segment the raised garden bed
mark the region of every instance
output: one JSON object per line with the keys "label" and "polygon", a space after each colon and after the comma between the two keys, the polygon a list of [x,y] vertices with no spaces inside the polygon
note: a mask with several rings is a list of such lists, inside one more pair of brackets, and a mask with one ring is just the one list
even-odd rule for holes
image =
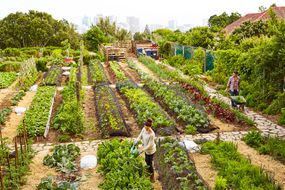
{"label": "raised garden bed", "polygon": [[61,76],[62,70],[60,66],[54,65],[53,65],[45,75],[44,77],[43,84],[46,85],[51,85],[49,86],[55,85],[59,86],[61,82]]}
{"label": "raised garden bed", "polygon": [[0,72],[0,89],[6,88],[10,86],[16,79],[17,77],[16,72]]}
{"label": "raised garden bed", "polygon": [[109,86],[97,86],[94,88],[96,113],[99,123],[100,131],[102,135],[102,137],[117,136],[129,136],[129,128],[126,124],[123,118],[121,109],[115,96]]}

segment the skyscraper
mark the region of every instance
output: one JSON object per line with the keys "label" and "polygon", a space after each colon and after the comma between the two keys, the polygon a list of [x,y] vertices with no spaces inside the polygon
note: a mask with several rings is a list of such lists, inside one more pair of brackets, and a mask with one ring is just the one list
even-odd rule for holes
{"label": "skyscraper", "polygon": [[129,29],[131,32],[132,33],[139,32],[140,30],[140,23],[139,18],[131,16],[127,17],[127,22],[129,25]]}
{"label": "skyscraper", "polygon": [[176,30],[177,28],[177,21],[175,20],[169,20],[168,23],[168,28],[172,30]]}

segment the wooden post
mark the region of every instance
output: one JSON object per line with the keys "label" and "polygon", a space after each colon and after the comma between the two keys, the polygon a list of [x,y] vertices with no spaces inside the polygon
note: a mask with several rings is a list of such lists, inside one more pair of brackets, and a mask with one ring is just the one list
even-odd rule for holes
{"label": "wooden post", "polygon": [[0,180],[1,186],[1,190],[4,190],[4,177],[2,173],[2,167],[0,164]]}
{"label": "wooden post", "polygon": [[12,186],[12,179],[13,181],[12,176],[10,169],[11,170],[9,155],[8,151],[6,155],[8,170],[9,168],[9,173],[10,181],[9,179],[10,183],[11,186],[10,187]]}
{"label": "wooden post", "polygon": [[20,144],[21,158],[21,164],[23,167],[24,163],[24,155],[25,157],[23,149],[23,145],[22,142],[23,144],[22,140],[22,136],[19,136]]}

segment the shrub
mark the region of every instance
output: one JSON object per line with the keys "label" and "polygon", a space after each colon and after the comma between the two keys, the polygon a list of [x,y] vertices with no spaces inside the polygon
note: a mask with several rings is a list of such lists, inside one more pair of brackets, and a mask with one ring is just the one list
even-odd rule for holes
{"label": "shrub", "polygon": [[278,121],[278,124],[283,125],[285,124],[285,108],[282,108],[281,111],[281,115]]}
{"label": "shrub", "polygon": [[185,133],[187,134],[191,134],[192,135],[196,134],[197,130],[195,126],[191,125],[187,125],[185,129]]}
{"label": "shrub", "polygon": [[62,134],[64,135],[60,135],[58,138],[58,141],[62,143],[67,142],[68,142],[72,139],[71,138],[69,135],[65,134]]}
{"label": "shrub", "polygon": [[36,65],[37,71],[43,71],[44,72],[48,70],[47,66],[47,62],[48,62],[46,58],[40,58],[36,60]]}
{"label": "shrub", "polygon": [[217,176],[216,180],[215,181],[215,185],[214,190],[226,190],[228,189],[227,180],[221,176]]}

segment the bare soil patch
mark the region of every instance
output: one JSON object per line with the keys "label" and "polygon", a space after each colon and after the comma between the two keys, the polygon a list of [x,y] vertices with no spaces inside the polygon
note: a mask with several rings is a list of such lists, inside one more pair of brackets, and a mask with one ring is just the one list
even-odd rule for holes
{"label": "bare soil patch", "polygon": [[[3,127],[2,133],[3,137],[7,137],[9,140],[11,142],[14,136],[15,137],[17,134],[17,128],[20,123],[24,117],[25,113],[18,115],[13,111],[10,115],[8,119],[5,124],[4,129]],[[26,92],[26,94],[23,98],[18,104],[18,107],[24,107],[28,109],[36,93],[34,92]]]}
{"label": "bare soil patch", "polygon": [[56,176],[57,173],[54,168],[51,168],[47,166],[43,165],[43,158],[49,153],[48,149],[47,151],[44,151],[38,152],[32,160],[32,162],[30,165],[30,171],[28,177],[27,175],[27,180],[25,185],[20,189],[25,190],[35,190],[37,186],[41,181],[42,178],[50,176]]}
{"label": "bare soil patch", "polygon": [[242,141],[238,141],[237,143],[239,152],[250,160],[252,164],[260,167],[265,170],[268,174],[270,174],[277,183],[280,184],[283,189],[285,189],[285,165],[278,161],[274,160],[275,159],[268,155],[261,155],[254,149],[248,146]]}
{"label": "bare soil patch", "polygon": [[94,93],[92,89],[86,89],[83,104],[83,108],[85,116],[84,124],[85,128],[84,135],[84,139],[100,139],[100,134],[96,117],[96,113],[94,99]]}
{"label": "bare soil patch", "polygon": [[193,153],[195,154],[191,154],[190,156],[194,161],[195,166],[197,171],[204,181],[208,183],[207,184],[210,189],[214,189],[215,184],[215,180],[218,174],[218,172],[212,167],[211,163],[211,159],[210,155],[206,155],[198,153]]}

